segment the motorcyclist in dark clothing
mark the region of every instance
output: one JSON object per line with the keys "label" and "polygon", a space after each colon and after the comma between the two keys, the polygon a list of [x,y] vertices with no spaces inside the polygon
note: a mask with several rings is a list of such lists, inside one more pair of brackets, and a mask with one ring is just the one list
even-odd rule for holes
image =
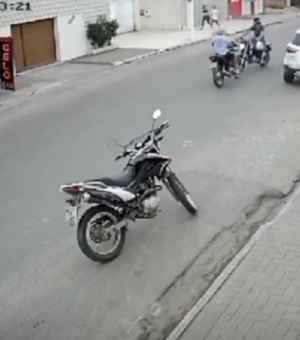
{"label": "motorcyclist in dark clothing", "polygon": [[256,17],[253,21],[253,25],[250,29],[250,32],[251,30],[254,34],[254,37],[257,38],[261,36],[262,35],[264,35],[264,28],[262,24],[261,23],[260,18]]}
{"label": "motorcyclist in dark clothing", "polygon": [[250,51],[251,59],[255,51],[255,46],[257,41],[259,41],[263,43],[265,49],[266,44],[264,31],[264,27],[261,22],[260,20],[261,19],[257,17],[255,18],[254,18],[252,27],[250,29],[251,34],[252,32],[251,41],[251,53]]}

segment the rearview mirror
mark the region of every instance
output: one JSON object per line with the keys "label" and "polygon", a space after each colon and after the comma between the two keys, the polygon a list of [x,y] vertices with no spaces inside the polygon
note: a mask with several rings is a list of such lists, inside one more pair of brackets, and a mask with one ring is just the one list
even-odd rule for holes
{"label": "rearview mirror", "polygon": [[158,109],[154,111],[152,116],[153,118],[153,120],[157,120],[161,115],[161,110]]}

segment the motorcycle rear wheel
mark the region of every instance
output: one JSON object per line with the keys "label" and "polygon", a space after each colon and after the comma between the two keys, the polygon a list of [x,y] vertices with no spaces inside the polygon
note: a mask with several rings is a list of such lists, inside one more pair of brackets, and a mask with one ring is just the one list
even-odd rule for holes
{"label": "motorcycle rear wheel", "polygon": [[[118,257],[122,250],[125,243],[127,230],[125,227],[121,228],[118,232],[119,232],[117,245],[115,246],[111,252],[107,252],[103,254],[94,251],[89,244],[87,238],[87,231],[90,223],[93,218],[97,215],[102,215],[107,218],[111,220],[112,224],[116,224],[122,220],[122,218],[118,212],[111,208],[106,206],[94,206],[87,210],[82,216],[78,224],[77,233],[77,241],[80,248],[84,255],[94,262],[98,262],[105,263],[111,261],[117,257]],[[98,219],[101,220],[102,216]]]}
{"label": "motorcycle rear wheel", "polygon": [[214,85],[218,88],[222,88],[224,84],[224,74],[222,69],[220,68],[222,67],[218,67],[213,69],[212,68],[213,81]]}

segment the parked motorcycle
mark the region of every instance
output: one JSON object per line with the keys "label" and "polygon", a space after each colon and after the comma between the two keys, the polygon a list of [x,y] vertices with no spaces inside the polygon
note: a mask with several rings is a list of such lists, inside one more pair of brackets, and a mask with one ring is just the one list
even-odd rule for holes
{"label": "parked motorcycle", "polygon": [[[182,204],[191,215],[197,214],[197,208],[189,193],[175,173],[170,169],[171,158],[160,153],[159,143],[163,138],[160,134],[171,125],[167,121],[155,128],[155,122],[161,115],[161,110],[156,110],[153,114],[153,122],[151,130],[134,139],[128,145],[123,146],[124,150],[115,160],[128,157],[130,158],[122,174],[116,177],[104,177],[97,179],[66,184],[61,186],[60,190],[70,196],[66,203],[66,222],[71,226],[77,226],[77,241],[82,252],[90,259],[97,262],[107,262],[113,260],[120,254],[125,242],[128,223],[137,219],[151,219],[157,216],[160,201],[157,194],[164,187],[157,183],[162,183],[167,188],[174,198]],[[100,245],[112,241],[111,249],[104,251],[94,251],[88,242],[89,237],[93,243]],[[78,218],[82,201],[93,205]]]}
{"label": "parked motorcycle", "polygon": [[[216,87],[219,88],[223,87],[225,77],[232,78],[236,79],[238,74],[240,73],[239,67],[239,63],[235,62],[236,66],[235,73],[229,71],[228,68],[228,60],[223,56],[216,54],[209,57],[209,58],[211,62],[210,67],[212,71],[213,82]],[[230,50],[235,56],[235,58],[237,58],[238,46],[235,44],[230,46]]]}

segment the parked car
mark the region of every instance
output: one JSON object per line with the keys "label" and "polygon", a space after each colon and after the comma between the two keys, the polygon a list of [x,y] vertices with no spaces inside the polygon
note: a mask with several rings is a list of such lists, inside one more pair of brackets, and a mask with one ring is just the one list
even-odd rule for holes
{"label": "parked car", "polygon": [[295,33],[291,42],[287,45],[283,63],[284,67],[283,78],[286,83],[292,83],[294,79],[297,74],[297,72],[300,72],[300,29],[298,29]]}

